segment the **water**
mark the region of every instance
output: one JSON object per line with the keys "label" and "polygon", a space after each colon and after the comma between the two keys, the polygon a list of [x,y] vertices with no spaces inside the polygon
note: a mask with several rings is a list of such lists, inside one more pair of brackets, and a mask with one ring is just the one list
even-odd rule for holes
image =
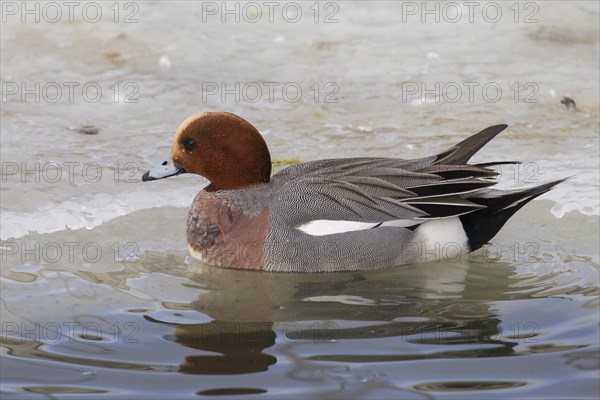
{"label": "water", "polygon": [[[58,2],[63,17],[53,24],[54,11],[39,4],[39,24],[19,9],[3,8],[1,144],[2,334],[2,397],[155,398],[222,395],[252,398],[498,398],[502,397],[597,398],[599,361],[599,162],[598,3],[503,3],[500,21],[491,23],[493,7],[482,17],[483,2],[469,21],[465,4],[461,20],[451,8],[439,6],[439,23],[421,12],[420,3],[303,3],[301,16],[295,24],[292,4],[282,16],[283,2],[274,12],[271,24],[265,3],[256,3],[262,10],[239,6],[239,23],[216,2],[134,2],[126,4],[100,3],[103,17],[93,24],[93,2],[84,18],[77,7],[70,23],[67,7]],[[185,219],[192,197],[207,182],[191,175],[142,184],[140,174],[168,155],[172,136],[180,121],[197,111],[232,111],[251,121],[265,137],[278,167],[293,160],[366,155],[410,158],[442,150],[485,126],[506,122],[511,127],[483,150],[474,161],[518,159],[527,163],[502,170],[501,186],[522,186],[566,176],[573,178],[521,210],[485,248],[455,263],[436,262],[363,273],[306,275],[253,273],[209,267],[189,260],[185,248]],[[578,107],[569,109],[559,102],[564,94],[574,99]]]}

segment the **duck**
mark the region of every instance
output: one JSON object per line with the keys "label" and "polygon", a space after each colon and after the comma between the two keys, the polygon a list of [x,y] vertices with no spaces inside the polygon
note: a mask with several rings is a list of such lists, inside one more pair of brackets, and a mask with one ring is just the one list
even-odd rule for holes
{"label": "duck", "polygon": [[365,157],[323,159],[291,165],[274,174],[268,145],[257,129],[243,117],[227,112],[201,112],[187,118],[179,125],[172,143],[171,160],[165,161],[143,174],[142,181],[154,181],[187,173],[200,175],[210,182],[193,199],[187,220],[187,243],[190,256],[204,263],[219,267],[262,271],[311,273],[316,272],[361,271],[427,262],[454,261],[488,243],[512,215],[529,202],[565,180],[561,179],[524,189],[500,190],[492,187],[498,183],[499,165],[519,162],[505,161],[468,164],[472,156],[508,126],[504,124],[491,126],[434,155],[413,159]]}

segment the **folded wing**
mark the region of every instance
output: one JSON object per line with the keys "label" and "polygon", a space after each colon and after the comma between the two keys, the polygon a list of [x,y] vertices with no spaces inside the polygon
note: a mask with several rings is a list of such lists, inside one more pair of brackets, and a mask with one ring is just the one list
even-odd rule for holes
{"label": "folded wing", "polygon": [[412,160],[381,158],[356,158],[321,160],[288,167],[272,177],[274,204],[276,213],[285,223],[296,226],[315,220],[350,221],[369,223],[383,223],[400,220],[414,220],[416,224],[428,219],[463,215],[486,207],[465,198],[467,194],[485,190],[496,183],[497,172],[489,167],[495,164],[467,165],[467,160],[507,126],[499,125],[483,130],[438,155]]}

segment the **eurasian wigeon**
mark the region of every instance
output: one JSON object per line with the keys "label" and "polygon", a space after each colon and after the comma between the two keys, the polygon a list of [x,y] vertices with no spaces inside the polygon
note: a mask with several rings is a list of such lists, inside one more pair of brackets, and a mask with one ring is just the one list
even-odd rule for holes
{"label": "eurasian wigeon", "polygon": [[178,128],[172,146],[172,162],[165,162],[144,174],[143,181],[160,179],[186,172],[201,175],[211,182],[194,197],[187,221],[187,239],[190,255],[204,262],[215,266],[271,271],[311,272],[376,269],[391,266],[444,259],[454,259],[479,248],[491,239],[511,216],[528,202],[551,189],[564,179],[525,189],[505,191],[491,189],[499,172],[490,167],[503,163],[466,164],[468,160],[483,146],[508,126],[502,125],[491,126],[438,154],[413,160],[367,157],[318,160],[290,166],[271,176],[271,159],[267,145],[255,127],[237,115],[223,112],[205,112],[188,117]]}

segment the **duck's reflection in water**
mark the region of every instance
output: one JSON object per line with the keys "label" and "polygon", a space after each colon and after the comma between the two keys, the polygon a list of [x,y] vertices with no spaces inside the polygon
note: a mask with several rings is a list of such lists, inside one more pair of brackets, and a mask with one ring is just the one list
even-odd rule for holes
{"label": "duck's reflection in water", "polygon": [[265,354],[263,350],[274,345],[276,335],[274,331],[272,322],[242,322],[215,320],[205,324],[181,325],[176,328],[175,341],[190,348],[213,352],[216,355],[201,355],[187,356],[181,365],[180,372],[195,374],[239,374],[266,371],[270,365],[275,364],[277,360],[274,356]]}
{"label": "duck's reflection in water", "polygon": [[[319,274],[281,274],[222,269],[198,264],[189,266],[189,277],[206,289],[190,307],[214,319],[210,323],[177,325],[172,340],[191,348],[210,352],[215,354],[187,356],[181,367],[181,372],[200,374],[238,374],[264,371],[277,362],[275,351],[264,352],[276,343],[312,343],[321,347],[313,347],[303,359],[351,362],[380,362],[439,358],[492,357],[512,354],[516,340],[502,336],[499,319],[492,309],[493,302],[515,297],[506,290],[515,281],[508,278],[513,270],[507,263],[464,263],[455,264],[439,263],[404,267],[372,272]],[[374,339],[385,339],[385,345],[372,347]]]}

